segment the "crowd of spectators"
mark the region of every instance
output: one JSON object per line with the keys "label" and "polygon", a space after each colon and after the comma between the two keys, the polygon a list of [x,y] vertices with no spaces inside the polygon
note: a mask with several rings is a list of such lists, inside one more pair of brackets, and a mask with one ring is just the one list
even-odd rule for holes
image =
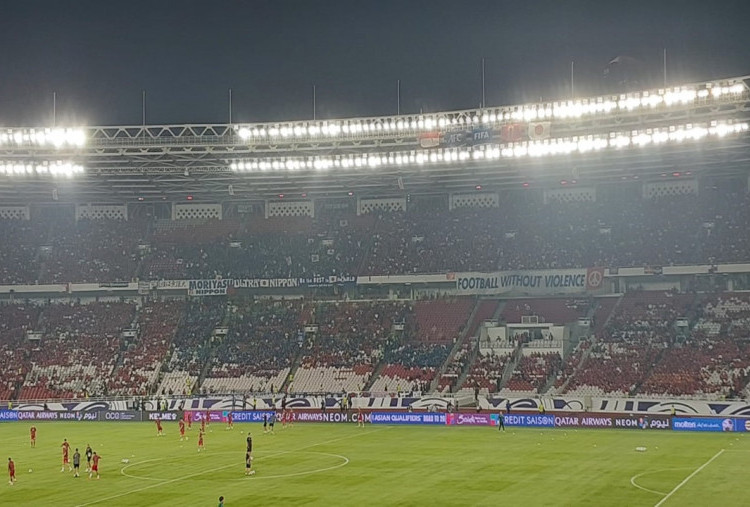
{"label": "crowd of spectators", "polygon": [[237,278],[297,277],[319,275],[371,275],[603,266],[613,267],[706,264],[746,261],[750,245],[750,195],[725,188],[717,190],[707,187],[699,194],[642,199],[637,193],[603,188],[596,202],[544,202],[541,194],[530,192],[511,193],[502,199],[498,208],[461,208],[448,211],[444,206],[411,205],[406,212],[375,211],[358,217],[351,209],[322,212],[314,217],[265,217],[259,214],[215,220],[73,220],[70,209],[54,215],[54,210],[28,221],[0,220],[0,283],[128,281],[136,277],[151,279],[232,277]]}
{"label": "crowd of spectators", "polygon": [[194,389],[204,366],[210,360],[212,353],[212,347],[216,338],[215,331],[220,328],[223,323],[227,304],[223,298],[204,298],[200,300],[191,300],[186,302],[183,317],[180,322],[170,350],[170,357],[162,369],[163,377],[159,390],[160,394],[188,394]]}
{"label": "crowd of spectators", "polygon": [[166,359],[183,313],[184,301],[153,301],[148,303],[138,312],[138,332],[136,338],[132,341],[123,343],[124,350],[120,353],[121,363],[107,382],[107,394],[128,395],[145,395],[152,391],[156,384],[162,365]]}
{"label": "crowd of spectators", "polygon": [[220,379],[238,378],[243,380],[239,383],[231,383],[237,390],[258,391],[272,388],[279,390],[286,376],[279,373],[287,373],[299,352],[304,340],[304,323],[309,320],[311,309],[303,300],[274,300],[255,299],[238,303],[230,309],[228,334],[224,340],[217,345],[212,365],[203,384],[204,388],[209,392],[218,390],[230,384]]}
{"label": "crowd of spectators", "polygon": [[[34,305],[17,303],[0,305],[0,369],[9,373],[0,385],[0,398],[37,399],[51,397],[68,398],[99,394],[141,395],[153,392],[162,380],[159,392],[189,392],[205,370],[204,391],[279,391],[284,384],[292,392],[361,390],[371,383],[370,391],[424,391],[435,381],[439,391],[456,390],[458,377],[467,374],[462,387],[496,393],[513,354],[481,354],[470,364],[474,342],[456,343],[465,328],[470,335],[477,327],[468,321],[476,302],[473,298],[451,298],[415,301],[318,302],[311,300],[237,299],[228,304],[226,298],[208,298],[185,301],[145,301],[142,307],[113,298],[94,302]],[[509,320],[531,313],[560,322],[573,320],[595,308],[591,339],[585,338],[563,363],[560,351],[522,350],[528,336],[515,345],[518,362],[503,388],[505,393],[539,393],[554,379],[554,392],[582,395],[736,397],[747,387],[750,374],[750,296],[743,293],[699,294],[670,291],[649,291],[593,301],[566,298],[506,302],[502,317]],[[481,301],[474,318],[477,323],[497,310],[497,301]],[[43,334],[38,342],[27,338],[29,330]],[[215,335],[214,329],[227,326],[227,334]],[[380,364],[382,369],[377,379],[370,378]],[[133,339],[122,333],[134,326]],[[435,376],[443,365],[445,373],[436,381]],[[446,362],[451,349],[457,352]],[[289,374],[298,365],[294,378]]]}
{"label": "crowd of spectators", "polygon": [[471,366],[468,374],[463,386],[464,389],[472,389],[479,388],[480,391],[486,393],[494,393],[499,390],[501,381],[506,367],[511,361],[513,356],[511,352],[496,354],[492,351],[485,354],[480,354]]}
{"label": "crowd of spectators", "polygon": [[121,332],[131,324],[136,308],[134,304],[121,302],[92,302],[87,304],[72,303],[52,304],[44,307],[39,320],[42,337],[40,342],[30,349],[29,360],[32,366],[26,378],[19,398],[24,399],[34,399],[50,397],[82,397],[88,394],[101,394],[106,391],[106,383],[116,364],[121,341]]}
{"label": "crowd of spectators", "polygon": [[39,279],[40,265],[40,248],[44,244],[48,231],[44,224],[34,222],[15,220],[0,220],[0,284],[12,284],[37,283]]}
{"label": "crowd of spectators", "polygon": [[[414,325],[413,311],[411,302],[371,302],[353,303],[347,302],[323,303],[317,306],[315,319],[318,329],[311,341],[310,347],[305,350],[301,366],[323,366],[350,367],[362,364],[377,365],[387,341],[395,333],[404,333],[410,336]],[[393,330],[396,324],[404,325],[404,329],[397,331]]]}
{"label": "crowd of spectators", "polygon": [[[678,337],[677,318],[688,316],[693,309],[694,296],[672,292],[655,291],[627,293],[607,319],[607,324],[593,345],[584,363],[568,382],[566,393],[574,393],[631,395],[635,393],[665,349],[674,345]],[[563,376],[556,381],[561,386],[568,380]],[[566,365],[565,372],[571,371],[571,367]]]}
{"label": "crowd of spectators", "polygon": [[95,282],[130,281],[134,278],[140,257],[137,246],[144,241],[146,233],[145,223],[139,220],[89,220],[85,219],[76,221],[59,218],[49,235],[40,278],[40,283]]}
{"label": "crowd of spectators", "polygon": [[457,350],[446,366],[443,373],[438,382],[437,390],[441,392],[449,391],[453,392],[457,386],[458,380],[468,365],[471,358],[471,351],[474,345],[470,342],[466,342]]}
{"label": "crowd of spectators", "polygon": [[547,383],[549,379],[557,375],[562,363],[561,355],[557,352],[533,352],[521,356],[510,378],[504,388],[507,391],[517,393],[521,392],[526,393],[540,393]]}
{"label": "crowd of spectators", "polygon": [[673,345],[665,349],[652,371],[637,391],[644,396],[690,396],[732,398],[738,395],[747,382],[750,368],[750,298],[746,293],[730,293],[711,297],[701,303],[698,309],[697,321],[690,333]]}
{"label": "crowd of spectators", "polygon": [[33,344],[26,338],[26,333],[35,330],[38,322],[41,309],[38,305],[12,303],[0,305],[0,371],[4,373],[0,381],[0,399],[8,399],[15,397],[31,367],[29,359]]}

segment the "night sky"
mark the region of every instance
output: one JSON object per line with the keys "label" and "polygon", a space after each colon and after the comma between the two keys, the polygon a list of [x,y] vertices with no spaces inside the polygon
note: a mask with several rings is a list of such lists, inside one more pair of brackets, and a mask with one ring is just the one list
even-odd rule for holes
{"label": "night sky", "polygon": [[[312,118],[312,85],[317,85],[317,118],[396,114],[396,81],[401,80],[401,113],[474,108],[481,103],[481,59],[485,58],[486,104],[503,105],[570,97],[570,62],[575,60],[575,90],[580,96],[661,85],[663,48],[668,48],[668,81],[678,83],[750,74],[750,1],[575,2],[571,1],[400,0],[206,1],[72,1],[0,0],[0,126],[50,126],[52,121],[52,92],[56,92],[58,125],[120,125],[141,123],[141,90],[147,90],[147,124],[228,122],[228,88],[233,90],[233,121],[242,122]],[[609,61],[620,55],[627,63],[605,75]]]}

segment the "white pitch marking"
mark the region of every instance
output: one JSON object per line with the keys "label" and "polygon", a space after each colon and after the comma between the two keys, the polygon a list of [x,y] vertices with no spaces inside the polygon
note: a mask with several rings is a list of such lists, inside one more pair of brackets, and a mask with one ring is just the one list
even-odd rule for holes
{"label": "white pitch marking", "polygon": [[[342,462],[332,466],[328,467],[286,474],[268,475],[263,475],[255,478],[252,480],[274,479],[310,475],[325,472],[346,466],[351,461],[345,456],[336,454],[316,452],[294,451],[285,451],[257,457],[255,461],[277,456],[283,454],[311,454],[339,458]],[[145,460],[141,462],[129,464],[123,467],[120,472],[124,476],[140,480],[155,481],[166,481],[170,479],[148,477],[128,474],[124,471],[130,467],[150,462],[159,461],[165,461],[172,458],[154,458],[156,459]],[[228,454],[236,455],[236,453],[224,452],[219,453],[213,453],[212,456]],[[244,465],[244,461],[235,463],[238,467]],[[246,477],[234,480],[247,480]]]}
{"label": "white pitch marking", "polygon": [[[234,464],[224,466],[169,480],[125,492],[120,494],[114,495],[78,505],[75,507],[83,507],[118,498],[142,491],[154,488],[159,486],[181,481],[205,474],[218,471],[237,466],[238,465]],[[299,448],[299,450],[302,450],[350,438],[387,430],[389,428],[385,428],[351,435],[314,444]],[[291,451],[283,451],[278,454],[287,453]]]}
{"label": "white pitch marking", "polygon": [[712,457],[706,462],[698,468],[675,487],[663,498],[653,507],[659,507],[675,493],[693,477],[696,475],[711,463],[723,453],[725,452],[725,449],[721,449]]}
{"label": "white pitch marking", "polygon": [[665,496],[667,493],[646,488],[636,483],[636,479],[638,479],[643,476],[655,474],[666,471],[683,470],[692,468],[686,467],[682,467],[678,468],[667,468],[644,472],[634,475],[630,480],[631,485],[639,489],[662,496]]}
{"label": "white pitch marking", "polygon": [[[349,464],[350,460],[346,457],[341,455],[325,453],[309,453],[328,456],[339,458],[344,460],[340,463],[329,467],[306,471],[286,474],[280,474],[267,476],[263,475],[259,476],[254,476],[251,480],[255,481],[259,480],[285,478],[308,475],[320,473],[340,468]],[[247,477],[234,479],[237,480],[247,480]],[[290,453],[294,453],[294,451],[290,451]]]}

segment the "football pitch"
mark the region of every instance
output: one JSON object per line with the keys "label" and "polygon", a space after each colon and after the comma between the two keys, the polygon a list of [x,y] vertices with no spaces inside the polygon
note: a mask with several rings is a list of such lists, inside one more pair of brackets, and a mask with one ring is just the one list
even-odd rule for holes
{"label": "football pitch", "polygon": [[[193,425],[187,442],[180,442],[176,423],[164,423],[165,436],[157,437],[154,423],[38,423],[37,448],[29,448],[29,423],[0,423],[0,445],[4,462],[11,456],[16,464],[18,482],[10,487],[6,469],[0,499],[2,505],[69,506],[216,505],[223,494],[226,506],[279,505],[561,505],[622,506],[748,505],[747,465],[750,461],[750,439],[739,433],[710,434],[628,430],[569,430],[509,429],[504,433],[488,427],[396,427],[371,425],[298,424],[288,429],[277,426],[275,434],[264,434],[260,425],[238,424],[230,431],[216,422],[208,427],[204,452],[197,452],[197,425]],[[83,454],[87,442],[100,456],[101,481],[60,471],[63,437]],[[255,476],[244,476],[245,439],[249,430],[253,434]]]}

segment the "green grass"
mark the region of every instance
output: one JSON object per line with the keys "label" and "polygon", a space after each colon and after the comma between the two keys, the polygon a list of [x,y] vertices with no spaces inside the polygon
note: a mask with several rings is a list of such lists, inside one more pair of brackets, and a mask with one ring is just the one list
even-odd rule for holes
{"label": "green grass", "polygon": [[[323,505],[592,505],[653,506],[722,449],[726,450],[673,493],[662,505],[748,505],[746,464],[750,458],[750,439],[742,434],[712,434],[625,430],[563,430],[509,429],[505,434],[489,428],[445,427],[401,427],[310,424],[278,429],[275,435],[263,435],[259,425],[236,425],[232,432],[215,423],[206,437],[206,452],[197,453],[197,429],[194,425],[188,442],[179,442],[176,423],[165,423],[165,437],[157,437],[154,423],[38,423],[37,449],[31,449],[28,442],[28,423],[0,423],[0,456],[16,460],[18,481],[13,487],[1,482],[0,504],[46,506],[109,505],[216,505],[219,494],[226,497],[226,506]],[[69,472],[60,473],[60,445],[64,437],[82,452],[88,442],[101,456],[102,480],[74,479]],[[249,429],[253,431],[256,477],[244,477],[244,440]],[[632,486],[631,478],[640,474],[635,483],[651,492]],[[647,446],[647,452],[635,452],[637,446]]]}

